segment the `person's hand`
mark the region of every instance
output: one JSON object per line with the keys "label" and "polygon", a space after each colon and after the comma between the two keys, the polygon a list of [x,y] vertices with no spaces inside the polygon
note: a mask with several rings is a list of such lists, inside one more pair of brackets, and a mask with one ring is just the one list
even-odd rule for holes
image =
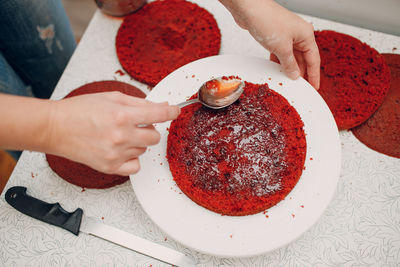
{"label": "person's hand", "polygon": [[111,92],[77,96],[54,102],[50,122],[50,131],[47,151],[87,165],[102,172],[111,174],[128,175],[139,171],[140,166],[138,157],[145,152],[147,147],[159,143],[160,135],[151,124],[175,119],[181,113],[178,106],[170,106],[166,103],[155,103],[139,98],[128,96],[118,92]]}
{"label": "person's hand", "polygon": [[311,85],[317,89],[319,88],[320,78],[320,59],[318,47],[315,41],[313,26],[298,16],[271,0],[219,0],[231,13],[239,26],[249,31],[252,36],[271,53],[270,58],[271,60],[281,64],[284,72],[292,79],[297,79],[300,75],[306,77]]}

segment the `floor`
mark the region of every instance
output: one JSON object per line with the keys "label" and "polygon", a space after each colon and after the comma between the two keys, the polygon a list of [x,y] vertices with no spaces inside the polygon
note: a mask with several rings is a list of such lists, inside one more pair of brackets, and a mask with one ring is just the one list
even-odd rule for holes
{"label": "floor", "polygon": [[[83,34],[89,22],[97,8],[94,0],[62,0],[63,5],[70,20],[71,26],[73,30],[76,40],[79,41]],[[0,149],[0,193],[2,192],[4,187],[8,180],[16,164],[16,162],[4,151]]]}
{"label": "floor", "polygon": [[3,189],[7,182],[10,175],[16,164],[15,160],[12,158],[11,157],[9,154],[2,150],[0,150],[0,194],[3,190]]}

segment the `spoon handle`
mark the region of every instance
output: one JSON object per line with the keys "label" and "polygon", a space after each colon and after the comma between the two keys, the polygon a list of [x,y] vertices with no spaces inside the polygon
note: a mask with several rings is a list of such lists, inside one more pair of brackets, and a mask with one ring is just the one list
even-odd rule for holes
{"label": "spoon handle", "polygon": [[182,102],[176,105],[179,106],[181,108],[185,107],[186,106],[191,104],[198,103],[200,102],[198,98],[193,99],[189,100],[188,100],[184,102]]}

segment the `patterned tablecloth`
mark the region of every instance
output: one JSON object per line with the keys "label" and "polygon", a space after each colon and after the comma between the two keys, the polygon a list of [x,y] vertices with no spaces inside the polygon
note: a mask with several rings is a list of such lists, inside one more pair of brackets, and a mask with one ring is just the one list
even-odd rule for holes
{"label": "patterned tablecloth", "polygon": [[[67,183],[52,172],[42,153],[24,151],[6,187],[21,185],[28,187],[28,192],[48,202],[60,201],[65,209],[71,211],[80,206],[88,215],[102,219],[106,223],[163,245],[183,252],[194,258],[202,266],[400,266],[400,159],[389,157],[371,150],[358,141],[351,132],[343,131],[340,135],[342,147],[342,161],[341,174],[336,193],[330,205],[318,222],[298,239],[285,247],[261,256],[239,259],[219,258],[202,254],[184,247],[165,235],[147,216],[136,199],[130,182],[105,190],[85,190]],[[153,259],[90,236],[84,235],[76,236],[68,232],[30,218],[14,210],[5,202],[3,193],[0,203],[0,266],[165,266],[165,264]],[[130,83],[148,92],[147,86],[130,79],[127,75],[121,76],[115,72],[121,68],[116,56],[114,42],[121,19],[109,18],[98,11],[93,18],[78,47],[55,90],[53,99],[60,99],[75,88],[92,81],[114,79]],[[236,26],[231,16],[218,1],[196,1],[215,15],[222,32],[222,43],[221,54],[247,54],[252,56],[267,57],[268,53],[245,31]],[[316,29],[329,29],[353,35],[383,53],[400,53],[400,37],[393,36],[303,15],[307,21],[312,22]]]}

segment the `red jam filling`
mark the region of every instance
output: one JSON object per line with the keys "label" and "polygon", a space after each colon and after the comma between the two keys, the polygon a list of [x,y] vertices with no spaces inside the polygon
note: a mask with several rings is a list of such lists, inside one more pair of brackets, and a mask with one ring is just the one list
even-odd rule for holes
{"label": "red jam filling", "polygon": [[306,151],[306,144],[302,121],[293,107],[281,96],[268,88],[267,84],[261,85],[246,83],[245,90],[239,100],[230,106],[221,110],[214,110],[203,107],[198,104],[185,107],[180,115],[171,125],[169,132],[167,154],[171,171],[176,183],[187,196],[200,205],[213,211],[226,215],[245,215],[257,213],[278,203],[290,192],[297,182],[302,172]]}

